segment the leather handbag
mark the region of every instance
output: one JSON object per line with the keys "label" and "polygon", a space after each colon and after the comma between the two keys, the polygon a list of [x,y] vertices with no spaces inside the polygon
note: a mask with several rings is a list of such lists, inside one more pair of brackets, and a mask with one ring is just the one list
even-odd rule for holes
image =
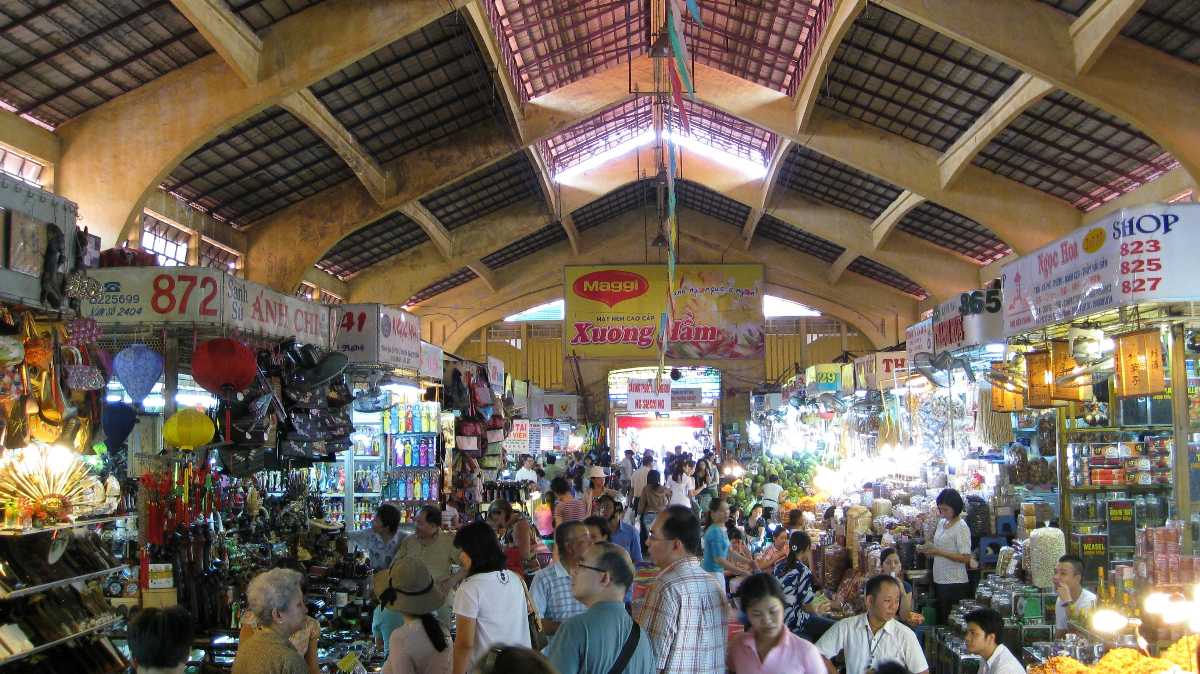
{"label": "leather handbag", "polygon": [[445,390],[446,409],[464,410],[470,405],[469,394],[463,380],[463,376],[461,372],[458,368],[454,368]]}
{"label": "leather handbag", "polygon": [[522,584],[524,590],[527,603],[527,619],[530,638],[530,647],[536,651],[540,651],[548,645],[549,639],[546,635],[543,629],[541,620],[537,615],[537,611],[529,590],[523,579],[518,577],[518,581]]}

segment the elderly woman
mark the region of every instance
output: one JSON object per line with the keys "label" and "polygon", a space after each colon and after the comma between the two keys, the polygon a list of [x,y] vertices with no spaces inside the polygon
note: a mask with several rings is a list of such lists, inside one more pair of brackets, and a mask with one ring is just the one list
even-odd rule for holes
{"label": "elderly woman", "polygon": [[[310,635],[305,635],[303,649],[291,640],[293,635],[315,627],[315,622],[306,614],[301,587],[301,574],[295,570],[278,568],[258,574],[250,583],[246,590],[249,615],[258,628],[250,633],[243,627],[242,636],[231,674],[307,674],[311,671],[317,671],[315,656],[317,629]],[[307,665],[301,653],[313,653]]]}

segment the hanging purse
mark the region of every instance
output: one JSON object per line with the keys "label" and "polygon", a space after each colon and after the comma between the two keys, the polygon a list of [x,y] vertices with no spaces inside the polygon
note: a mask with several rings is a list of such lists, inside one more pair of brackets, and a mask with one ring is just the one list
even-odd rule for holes
{"label": "hanging purse", "polygon": [[307,390],[291,386],[284,386],[284,397],[288,407],[303,409],[323,409],[327,407],[328,387],[320,386]]}
{"label": "hanging purse", "polygon": [[325,430],[326,438],[347,438],[354,429],[349,407],[343,406],[338,408],[326,411],[321,415]]}
{"label": "hanging purse", "polygon": [[486,377],[478,378],[472,378],[469,374],[467,377],[467,383],[470,393],[471,403],[478,407],[490,406],[494,404],[494,398]]}
{"label": "hanging purse", "polygon": [[23,345],[24,351],[24,362],[29,366],[35,367],[41,370],[49,367],[53,358],[53,344],[50,338],[39,335],[32,317],[29,313],[26,313],[23,322],[24,341]]}
{"label": "hanging purse", "polygon": [[289,421],[289,429],[285,435],[285,439],[313,442],[324,439],[326,436],[321,416],[308,410],[294,409],[288,411]]}
{"label": "hanging purse", "polygon": [[64,346],[61,350],[64,356],[64,368],[66,375],[67,387],[75,391],[91,391],[103,389],[107,383],[105,377],[99,368],[93,365],[85,364],[80,350],[73,346]]}
{"label": "hanging purse", "polygon": [[329,385],[326,397],[327,405],[332,408],[341,408],[353,402],[354,396],[345,376],[345,374],[334,379]]}
{"label": "hanging purse", "polygon": [[90,318],[78,318],[70,321],[67,326],[68,336],[66,342],[70,345],[80,347],[98,342],[102,335],[102,330],[98,322]]}

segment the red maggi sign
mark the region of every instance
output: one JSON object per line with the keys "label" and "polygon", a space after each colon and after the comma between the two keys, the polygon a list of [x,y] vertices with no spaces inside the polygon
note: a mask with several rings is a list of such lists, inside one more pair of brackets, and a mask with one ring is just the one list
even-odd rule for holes
{"label": "red maggi sign", "polygon": [[576,279],[572,287],[574,295],[587,299],[604,303],[611,308],[620,302],[642,296],[649,288],[649,283],[646,278],[636,273],[620,270],[602,270],[589,273]]}

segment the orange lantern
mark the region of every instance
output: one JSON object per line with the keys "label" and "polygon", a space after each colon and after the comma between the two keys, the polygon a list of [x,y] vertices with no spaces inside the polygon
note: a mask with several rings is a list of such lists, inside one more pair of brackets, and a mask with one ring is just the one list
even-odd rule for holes
{"label": "orange lantern", "polygon": [[1051,383],[1050,397],[1055,400],[1074,401],[1074,402],[1092,400],[1092,390],[1090,382],[1086,385],[1055,384],[1055,381],[1066,375],[1076,368],[1077,362],[1072,356],[1069,342],[1063,338],[1050,341],[1050,359],[1052,376]]}
{"label": "orange lantern", "polygon": [[992,383],[991,390],[992,410],[998,413],[1008,413],[1021,411],[1025,408],[1024,395],[1009,384],[1001,383],[1000,377],[1007,374],[1007,364],[1002,361],[991,362],[991,370],[999,376]]}
{"label": "orange lantern", "polygon": [[1051,396],[1053,381],[1053,372],[1051,368],[1050,350],[1038,350],[1025,353],[1026,372],[1028,387],[1026,405],[1031,408],[1048,408],[1056,406]]}
{"label": "orange lantern", "polygon": [[1114,390],[1117,397],[1155,395],[1166,391],[1164,356],[1160,331],[1156,329],[1146,329],[1123,334],[1116,337]]}

